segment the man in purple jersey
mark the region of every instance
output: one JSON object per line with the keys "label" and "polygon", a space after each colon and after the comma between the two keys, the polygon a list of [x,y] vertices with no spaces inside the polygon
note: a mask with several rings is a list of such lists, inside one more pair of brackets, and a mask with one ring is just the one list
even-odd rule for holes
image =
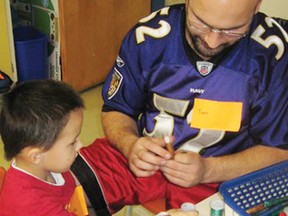
{"label": "man in purple jersey", "polygon": [[[258,12],[262,0],[187,0],[185,5],[178,5],[164,8],[139,21],[129,32],[123,41],[119,54],[103,88],[104,105],[102,115],[103,127],[107,138],[112,145],[127,157],[130,169],[138,177],[149,177],[161,173],[168,180],[166,195],[170,205],[176,209],[184,201],[198,202],[217,190],[216,186],[207,183],[219,183],[288,159],[288,92],[288,46],[287,21],[270,17]],[[164,137],[173,141],[175,152],[174,157],[166,150]]]}

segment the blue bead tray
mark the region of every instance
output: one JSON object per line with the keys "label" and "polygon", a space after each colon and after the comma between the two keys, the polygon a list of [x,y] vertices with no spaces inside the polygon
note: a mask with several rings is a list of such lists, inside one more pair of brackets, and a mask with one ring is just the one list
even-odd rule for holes
{"label": "blue bead tray", "polygon": [[[219,188],[219,191],[223,197],[225,203],[233,209],[237,213],[242,216],[250,216],[250,214],[246,213],[246,209],[250,209],[263,203],[266,201],[288,197],[288,160],[283,162],[276,164],[260,170],[247,174],[235,179],[222,183]],[[256,214],[259,215],[266,215],[265,212],[262,214]]]}

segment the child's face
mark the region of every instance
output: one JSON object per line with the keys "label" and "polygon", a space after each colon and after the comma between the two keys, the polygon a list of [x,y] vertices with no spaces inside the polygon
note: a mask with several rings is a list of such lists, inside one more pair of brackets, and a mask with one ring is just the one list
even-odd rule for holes
{"label": "child's face", "polygon": [[82,109],[80,109],[71,112],[67,125],[65,126],[52,148],[47,151],[43,153],[44,158],[42,164],[44,169],[48,170],[52,172],[61,173],[69,170],[77,155],[79,150],[83,146],[79,139],[79,136],[81,131],[83,120],[83,113]]}

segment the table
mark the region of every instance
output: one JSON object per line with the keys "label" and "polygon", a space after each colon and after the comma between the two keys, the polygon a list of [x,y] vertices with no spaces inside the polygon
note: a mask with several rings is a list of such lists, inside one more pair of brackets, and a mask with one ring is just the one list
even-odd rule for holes
{"label": "table", "polygon": [[[112,215],[115,216],[144,216],[142,215],[149,216],[154,216],[156,215],[146,209],[141,205],[135,205],[133,206],[127,206],[117,213]],[[210,202],[213,200],[218,199],[223,200],[223,199],[220,193],[218,192],[213,195],[209,197],[195,205],[199,213],[199,216],[210,216]],[[232,210],[229,206],[225,204],[225,216],[239,216],[239,214],[238,214]]]}
{"label": "table", "polygon": [[[209,216],[210,214],[210,203],[212,200],[216,200],[218,199],[223,200],[223,199],[220,193],[218,192],[195,205],[197,210],[199,211],[199,216]],[[225,205],[225,216],[240,216],[235,212],[226,204]]]}

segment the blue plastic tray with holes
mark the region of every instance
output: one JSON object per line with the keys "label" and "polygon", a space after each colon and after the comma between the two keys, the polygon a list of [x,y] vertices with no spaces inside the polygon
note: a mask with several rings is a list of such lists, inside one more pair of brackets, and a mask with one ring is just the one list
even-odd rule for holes
{"label": "blue plastic tray with holes", "polygon": [[246,210],[258,205],[264,202],[272,199],[276,199],[288,196],[288,160],[283,162],[276,164],[260,170],[247,174],[235,179],[225,182],[220,185],[219,191],[224,198],[224,202],[230,206],[235,212],[242,216],[250,216],[250,214],[246,214]]}

